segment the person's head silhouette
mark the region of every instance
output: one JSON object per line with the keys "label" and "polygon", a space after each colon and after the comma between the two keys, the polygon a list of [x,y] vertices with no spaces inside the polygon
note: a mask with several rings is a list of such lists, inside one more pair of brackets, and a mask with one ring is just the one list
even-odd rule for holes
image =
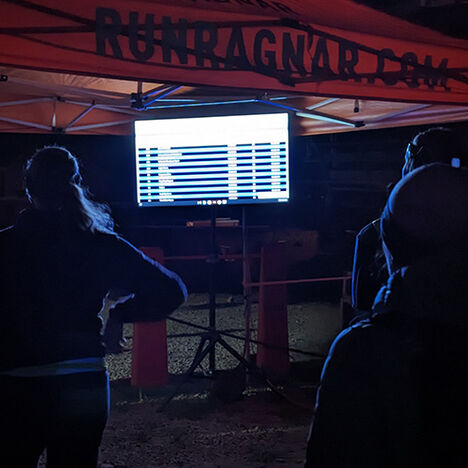
{"label": "person's head silhouette", "polygon": [[95,202],[91,199],[87,188],[83,186],[77,159],[65,148],[57,146],[47,146],[37,151],[27,163],[25,171],[25,183],[27,196],[35,208],[42,210],[48,210],[57,211],[57,216],[61,216],[69,225],[84,231],[93,231],[111,232],[113,228],[113,221],[106,206]]}
{"label": "person's head silhouette", "polygon": [[464,203],[468,198],[468,168],[457,169],[446,164],[435,163],[418,168],[402,179],[394,188],[389,198],[381,218],[381,232],[387,258],[387,263],[392,271],[401,267],[411,265],[423,257],[433,254],[460,242],[466,242],[468,234],[468,212]]}
{"label": "person's head silhouette", "polygon": [[468,166],[468,145],[466,139],[460,134],[451,129],[442,127],[435,127],[420,133],[415,136],[412,141],[408,144],[405,155],[405,162],[402,171],[402,176],[406,176],[412,171],[424,165],[435,163],[442,163],[451,165],[455,167],[464,167]]}

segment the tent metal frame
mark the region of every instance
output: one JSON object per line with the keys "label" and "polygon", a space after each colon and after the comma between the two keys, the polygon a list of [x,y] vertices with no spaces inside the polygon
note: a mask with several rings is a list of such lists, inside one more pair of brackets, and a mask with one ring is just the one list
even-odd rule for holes
{"label": "tent metal frame", "polygon": [[[50,96],[43,96],[0,102],[0,109],[8,107],[21,106],[46,102],[53,102],[51,125],[4,116],[0,116],[0,121],[54,133],[70,133],[129,124],[136,118],[147,116],[151,118],[157,117],[160,110],[241,104],[261,104],[281,109],[300,117],[334,123],[344,127],[360,128],[372,124],[389,121],[436,105],[432,104],[416,104],[408,108],[365,119],[352,119],[341,117],[332,113],[320,112],[319,109],[343,99],[338,97],[326,98],[305,108],[289,105],[289,101],[302,97],[295,94],[291,95],[256,96],[254,90],[251,96],[240,97],[230,96],[217,97],[193,95],[186,96],[172,95],[183,88],[184,84],[162,84],[143,93],[143,82],[137,82],[137,93],[129,93],[91,88],[81,88],[76,86],[41,82],[2,75],[2,82],[9,82],[51,93]],[[61,102],[85,108],[64,126],[59,128],[55,124],[57,111],[57,105]],[[117,119],[103,122],[79,125],[83,118],[97,109],[115,113]],[[460,118],[468,113],[468,107],[460,106],[455,112]],[[117,118],[123,115],[133,116],[127,119]]]}

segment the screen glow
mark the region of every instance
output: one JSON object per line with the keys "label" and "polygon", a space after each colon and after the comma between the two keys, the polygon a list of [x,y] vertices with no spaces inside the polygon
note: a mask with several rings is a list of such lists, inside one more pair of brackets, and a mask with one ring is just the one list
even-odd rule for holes
{"label": "screen glow", "polygon": [[172,119],[135,121],[135,133],[137,196],[139,206],[206,205],[246,204],[272,202],[286,202],[289,198],[289,138],[287,113]]}

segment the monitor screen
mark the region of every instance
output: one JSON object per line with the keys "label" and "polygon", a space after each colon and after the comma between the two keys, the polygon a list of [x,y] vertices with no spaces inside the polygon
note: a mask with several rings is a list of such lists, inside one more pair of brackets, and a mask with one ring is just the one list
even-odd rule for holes
{"label": "monitor screen", "polygon": [[272,202],[286,202],[289,198],[289,148],[288,113],[221,116],[194,118],[142,120],[135,122],[135,133],[137,196],[138,206],[209,205],[245,204]]}

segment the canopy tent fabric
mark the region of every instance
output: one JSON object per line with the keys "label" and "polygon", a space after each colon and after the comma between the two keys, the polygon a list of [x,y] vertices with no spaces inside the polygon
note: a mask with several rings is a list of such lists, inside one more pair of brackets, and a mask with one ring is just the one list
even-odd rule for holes
{"label": "canopy tent fabric", "polygon": [[177,106],[197,106],[236,101],[248,105],[282,107],[300,117],[295,121],[296,134],[308,134],[364,128],[464,120],[468,117],[468,41],[452,38],[389,16],[347,0],[220,0],[82,0],[76,3],[53,0],[0,0],[0,72],[6,81],[0,81],[0,131],[63,131],[79,133],[130,133],[132,119],[167,114]]}

